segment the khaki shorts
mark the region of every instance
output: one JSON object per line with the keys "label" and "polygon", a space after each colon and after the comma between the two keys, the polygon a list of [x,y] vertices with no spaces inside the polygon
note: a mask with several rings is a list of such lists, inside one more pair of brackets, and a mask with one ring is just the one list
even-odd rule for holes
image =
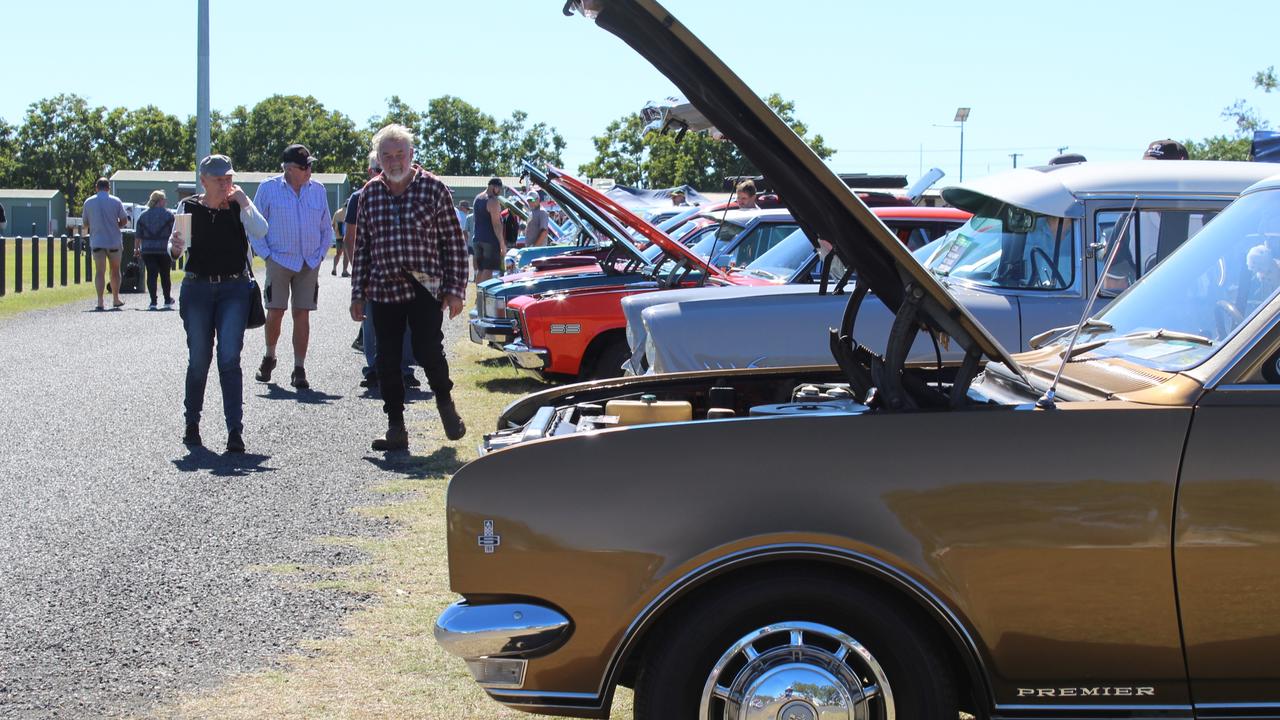
{"label": "khaki shorts", "polygon": [[318,268],[308,267],[305,263],[299,271],[292,271],[267,258],[266,263],[266,276],[263,292],[264,305],[268,309],[288,310],[292,296],[292,309],[311,311],[317,309],[318,293]]}

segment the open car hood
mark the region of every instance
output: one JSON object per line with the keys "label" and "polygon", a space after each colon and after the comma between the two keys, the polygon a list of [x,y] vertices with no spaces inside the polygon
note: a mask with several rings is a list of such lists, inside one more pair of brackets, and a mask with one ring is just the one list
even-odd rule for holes
{"label": "open car hood", "polygon": [[627,228],[634,230],[647,240],[659,246],[666,255],[687,266],[698,270],[710,276],[727,277],[726,273],[719,268],[709,264],[684,246],[650,224],[613,199],[589,185],[557,168],[548,168],[547,176],[553,184],[559,184],[585,202],[592,204]]}
{"label": "open car hood", "polygon": [[617,221],[605,215],[599,207],[587,202],[561,184],[553,181],[548,175],[526,160],[523,170],[532,182],[540,187],[552,197],[561,207],[608,237],[631,257],[647,269],[652,269],[653,265],[642,253],[625,231],[619,227]]}
{"label": "open car hood", "polygon": [[907,297],[908,287],[918,300],[920,321],[955,339],[971,352],[979,353],[1021,372],[1006,350],[944,288],[799,137],[707,47],[655,0],[571,0],[564,12],[579,9],[602,28],[618,36],[665,75],[686,97],[770,179],[808,236],[829,241],[872,292],[895,313]]}

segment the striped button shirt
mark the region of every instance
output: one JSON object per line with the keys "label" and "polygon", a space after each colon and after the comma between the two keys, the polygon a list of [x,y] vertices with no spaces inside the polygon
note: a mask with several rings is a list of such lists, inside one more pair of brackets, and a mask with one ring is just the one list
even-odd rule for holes
{"label": "striped button shirt", "polygon": [[281,174],[263,181],[255,194],[253,203],[267,220],[269,227],[266,237],[253,241],[254,253],[293,271],[300,271],[304,265],[317,268],[321,265],[332,242],[331,220],[324,186],[311,179],[296,193]]}
{"label": "striped button shirt", "polygon": [[386,303],[403,303],[413,299],[415,287],[414,275],[421,275],[433,282],[424,283],[429,288],[439,282],[439,298],[445,293],[464,298],[468,275],[468,256],[449,188],[434,175],[414,164],[414,176],[401,196],[392,195],[382,176],[373,177],[361,190],[357,218],[357,248],[353,263],[352,302],[367,300]]}

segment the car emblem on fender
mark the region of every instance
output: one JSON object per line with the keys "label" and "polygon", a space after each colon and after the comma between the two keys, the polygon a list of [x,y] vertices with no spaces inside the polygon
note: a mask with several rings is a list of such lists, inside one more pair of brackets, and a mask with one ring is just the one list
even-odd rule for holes
{"label": "car emblem on fender", "polygon": [[501,537],[494,532],[494,522],[486,519],[483,523],[483,534],[478,537],[478,545],[483,548],[486,554],[493,554],[501,542]]}

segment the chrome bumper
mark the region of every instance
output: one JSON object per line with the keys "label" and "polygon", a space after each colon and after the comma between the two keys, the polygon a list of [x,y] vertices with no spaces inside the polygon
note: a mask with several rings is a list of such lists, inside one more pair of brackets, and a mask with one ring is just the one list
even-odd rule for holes
{"label": "chrome bumper", "polygon": [[515,321],[497,320],[473,316],[469,322],[469,334],[472,341],[481,344],[486,344],[499,349],[505,344],[512,342],[516,338]]}
{"label": "chrome bumper", "polygon": [[569,633],[571,624],[568,618],[556,611],[539,605],[524,603],[473,605],[461,600],[447,608],[436,621],[434,633],[437,643],[447,652],[465,660],[476,681],[485,688],[519,688],[523,686],[527,658],[546,652],[558,645]]}
{"label": "chrome bumper", "polygon": [[540,371],[549,366],[549,351],[541,348],[531,348],[522,341],[518,340],[505,345],[501,348],[518,368],[526,370]]}

